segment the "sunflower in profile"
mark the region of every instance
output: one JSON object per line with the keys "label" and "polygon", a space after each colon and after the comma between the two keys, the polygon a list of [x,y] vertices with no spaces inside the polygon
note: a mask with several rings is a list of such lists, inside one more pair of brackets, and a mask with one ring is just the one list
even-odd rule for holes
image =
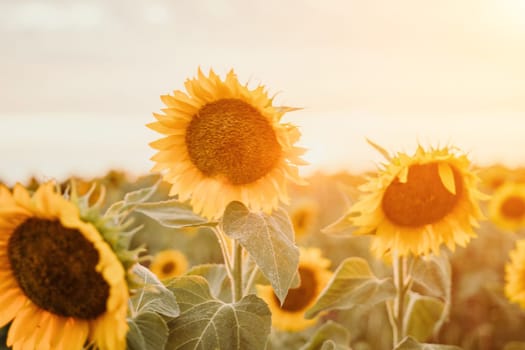
{"label": "sunflower in profile", "polygon": [[56,192],[54,183],[44,183],[31,195],[22,185],[16,184],[12,193],[4,187],[0,187],[0,301],[1,309],[0,315],[0,328],[11,322],[6,343],[15,350],[50,349],[82,349],[87,345],[109,350],[125,349],[127,327],[126,316],[129,297],[124,264],[103,237],[103,230],[82,218],[78,205]]}
{"label": "sunflower in profile", "polygon": [[499,227],[506,230],[515,231],[521,228],[525,227],[525,184],[519,184],[511,182],[507,182],[499,187],[494,193],[489,203],[488,210],[491,221]]}
{"label": "sunflower in profile", "polygon": [[147,126],[166,136],[150,144],[157,152],[152,158],[156,163],[151,171],[163,171],[163,179],[172,184],[169,195],[177,195],[180,201],[188,200],[196,212],[208,218],[217,218],[221,216],[227,204],[232,201],[239,200],[253,210],[269,212],[278,205],[279,201],[288,202],[286,179],[300,184],[297,166],[305,163],[299,158],[305,150],[294,146],[300,135],[296,126],[281,123],[281,117],[293,108],[272,106],[272,100],[261,85],[251,90],[246,86],[240,84],[234,72],[230,71],[223,82],[212,70],[207,77],[199,70],[197,78],[187,80],[185,84],[186,92],[176,90],[173,95],[160,96],[166,107],[161,114],[153,113],[157,121]]}
{"label": "sunflower in profile", "polygon": [[515,249],[509,252],[510,260],[505,267],[505,282],[504,291],[506,296],[511,302],[518,303],[521,308],[525,309],[525,239],[517,241]]}
{"label": "sunflower in profile", "polygon": [[454,250],[456,245],[465,246],[474,235],[473,227],[482,216],[477,200],[484,197],[476,188],[478,177],[469,170],[469,160],[465,155],[461,155],[449,148],[425,150],[419,146],[413,157],[401,152],[383,168],[375,178],[371,178],[359,189],[366,192],[351,208],[347,217],[353,225],[358,227],[354,234],[375,234],[371,249],[379,256],[391,250],[396,250],[399,255],[424,255],[432,252],[438,254],[442,244],[446,245],[450,250]]}
{"label": "sunflower in profile", "polygon": [[177,250],[172,249],[162,251],[156,254],[150,266],[150,270],[161,280],[164,280],[178,276],[184,273],[188,268],[189,264],[187,259],[185,255],[181,252]]}
{"label": "sunflower in profile", "polygon": [[315,200],[301,200],[291,206],[289,213],[290,217],[293,226],[296,239],[300,239],[304,237],[309,235],[315,228],[317,224],[318,220],[319,210],[319,206]]}
{"label": "sunflower in profile", "polygon": [[290,289],[282,306],[279,300],[274,293],[272,287],[268,285],[257,285],[258,294],[268,305],[272,314],[272,326],[278,330],[287,331],[298,332],[315,324],[320,316],[312,319],[305,319],[304,314],[315,302],[317,298],[329,281],[332,276],[332,272],[328,269],[330,265],[330,261],[322,257],[321,252],[318,248],[301,248],[298,270],[301,282],[299,287]]}

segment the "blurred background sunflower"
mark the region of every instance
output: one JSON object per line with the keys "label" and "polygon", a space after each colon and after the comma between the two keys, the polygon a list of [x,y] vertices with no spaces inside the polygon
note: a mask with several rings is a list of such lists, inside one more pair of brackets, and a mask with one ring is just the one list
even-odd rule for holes
{"label": "blurred background sunflower", "polygon": [[329,260],[323,257],[320,250],[315,248],[301,248],[300,253],[300,258],[298,270],[300,279],[300,286],[290,289],[282,305],[278,298],[274,293],[272,287],[268,285],[261,285],[257,286],[257,293],[268,305],[272,314],[272,326],[276,329],[283,331],[297,332],[303,330],[316,324],[320,317],[316,317],[312,319],[306,319],[304,316],[305,312],[314,304],[317,298],[330,279],[332,274],[329,268],[331,264]]}
{"label": "blurred background sunflower", "polygon": [[149,267],[152,272],[161,280],[166,280],[175,277],[179,276],[186,272],[189,266],[189,263],[186,257],[181,251],[173,249],[168,250],[164,250],[156,253]]}
{"label": "blurred background sunflower", "polygon": [[504,230],[515,232],[525,226],[525,183],[518,184],[511,182],[504,182],[499,188],[495,190],[488,205],[488,210],[490,218],[495,225]]}

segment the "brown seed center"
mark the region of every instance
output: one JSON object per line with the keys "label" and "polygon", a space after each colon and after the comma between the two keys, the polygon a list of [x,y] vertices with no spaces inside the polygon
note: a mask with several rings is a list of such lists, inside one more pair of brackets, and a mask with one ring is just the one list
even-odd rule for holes
{"label": "brown seed center", "polygon": [[[313,300],[316,296],[316,291],[318,282],[313,271],[306,267],[299,267],[298,271],[299,271],[301,281],[301,285],[297,288],[290,289],[281,308],[281,309],[292,312],[300,311],[309,305]],[[274,294],[275,299],[277,304],[280,303],[276,295]]]}
{"label": "brown seed center", "polygon": [[168,275],[174,272],[175,268],[176,268],[176,264],[174,262],[170,261],[163,265],[161,270],[164,275]]}
{"label": "brown seed center", "polygon": [[387,218],[392,222],[400,226],[415,227],[434,223],[442,219],[453,210],[460,197],[463,190],[463,185],[462,180],[457,170],[452,167],[455,185],[456,194],[453,194],[446,189],[441,180],[438,170],[438,163],[430,163],[412,165],[409,169],[406,183],[402,183],[396,178],[387,188],[383,197],[382,204],[382,208]]}
{"label": "brown seed center", "polygon": [[34,303],[41,308],[57,315],[87,320],[95,319],[106,311],[106,302],[109,296],[109,286],[102,276],[95,270],[99,260],[99,254],[91,242],[86,239],[78,230],[63,227],[59,221],[35,218],[29,218],[17,227],[10,238],[8,244],[8,256],[13,274],[23,292]]}
{"label": "brown seed center", "polygon": [[520,220],[524,218],[525,212],[525,203],[522,197],[515,196],[510,196],[505,199],[501,206],[501,211],[502,215],[510,219]]}
{"label": "brown seed center", "polygon": [[186,131],[185,140],[190,159],[197,168],[206,176],[210,177],[221,176],[227,179],[231,184],[240,185],[251,183],[268,174],[275,166],[281,156],[281,148],[272,126],[264,116],[255,108],[249,104],[238,99],[222,99],[204,105],[191,120]]}

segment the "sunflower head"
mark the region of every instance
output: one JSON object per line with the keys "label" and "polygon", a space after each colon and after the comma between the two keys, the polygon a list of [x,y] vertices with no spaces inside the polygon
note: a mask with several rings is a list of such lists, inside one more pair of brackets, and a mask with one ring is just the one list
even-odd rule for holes
{"label": "sunflower head", "polygon": [[488,206],[490,220],[499,227],[505,230],[515,231],[525,227],[525,184],[519,184],[511,182],[508,182],[501,185],[494,193],[489,203],[489,208]]}
{"label": "sunflower head", "polygon": [[182,275],[187,270],[189,265],[188,261],[186,257],[183,253],[178,250],[170,249],[172,250],[165,250],[157,253],[154,258],[150,266],[150,270],[161,280],[165,280]]}
{"label": "sunflower head", "polygon": [[272,314],[272,323],[273,327],[279,330],[297,332],[301,331],[313,325],[318,321],[318,317],[311,319],[305,319],[304,314],[315,302],[321,292],[330,280],[332,273],[329,269],[330,261],[322,257],[320,249],[314,248],[301,248],[298,270],[300,278],[300,283],[299,287],[290,289],[282,305],[277,297],[274,293],[272,287],[267,285],[258,285],[257,290],[258,294],[268,305]]}
{"label": "sunflower head", "polygon": [[289,212],[291,221],[292,222],[296,239],[300,239],[304,237],[309,235],[313,231],[316,226],[318,221],[319,211],[319,206],[315,200],[311,199],[312,200],[305,199],[293,204]]}
{"label": "sunflower head", "polygon": [[272,100],[261,85],[253,89],[240,84],[234,72],[230,71],[224,81],[211,70],[208,77],[199,70],[197,78],[187,80],[185,84],[186,92],[177,90],[171,95],[160,96],[166,106],[161,114],[153,113],[157,121],[148,125],[152,129],[166,136],[150,144],[159,151],[152,158],[156,163],[152,171],[164,171],[163,179],[172,184],[169,195],[177,195],[181,201],[189,200],[195,211],[209,218],[217,218],[221,216],[227,204],[232,201],[240,201],[252,209],[270,211],[278,205],[279,201],[288,202],[288,197],[285,185],[286,179],[301,183],[296,166],[304,163],[299,157],[305,150],[294,146],[300,135],[296,126],[280,123],[281,118],[290,108],[272,106]]}
{"label": "sunflower head", "polygon": [[121,242],[112,234],[118,227],[93,214],[94,208],[82,209],[78,206],[89,201],[80,201],[73,192],[71,196],[62,196],[53,183],[44,183],[32,195],[23,186],[16,184],[12,193],[4,187],[0,187],[0,259],[0,303],[3,308],[0,318],[0,328],[12,321],[8,334],[7,345],[17,349],[53,349],[58,348],[81,349],[87,344],[92,344],[101,349],[124,349],[126,345],[127,322],[126,317],[129,294],[126,279],[126,265],[130,265],[130,260],[120,261],[119,256],[131,258],[131,253],[125,253]]}
{"label": "sunflower head", "polygon": [[500,164],[496,164],[491,166],[479,169],[478,173],[481,180],[481,185],[485,190],[490,192],[494,191],[500,187],[504,183],[508,181],[511,177],[511,170],[508,168]]}
{"label": "sunflower head", "polygon": [[507,298],[512,302],[518,303],[521,308],[525,309],[525,239],[517,241],[515,249],[509,253],[510,260],[505,267],[505,282],[504,291]]}
{"label": "sunflower head", "polygon": [[477,200],[484,196],[475,189],[478,179],[469,168],[470,163],[465,155],[459,155],[451,148],[425,150],[420,146],[412,157],[400,152],[389,164],[379,171],[379,175],[360,187],[365,192],[350,209],[349,219],[353,225],[358,227],[356,234],[374,233],[372,248],[379,256],[390,250],[395,250],[401,255],[424,255],[432,252],[438,254],[442,244],[453,250],[457,244],[464,247],[475,234],[472,228],[482,216]]}

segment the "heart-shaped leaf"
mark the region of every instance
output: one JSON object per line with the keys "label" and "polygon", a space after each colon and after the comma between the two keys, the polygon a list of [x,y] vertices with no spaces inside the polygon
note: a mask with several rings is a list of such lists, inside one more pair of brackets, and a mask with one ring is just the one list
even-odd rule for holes
{"label": "heart-shaped leaf", "polygon": [[238,241],[248,252],[264,275],[268,279],[281,302],[283,302],[296,275],[299,259],[299,251],[294,242],[293,228],[287,213],[283,209],[275,210],[269,215],[261,212],[257,213],[251,212],[241,202],[232,202],[227,207],[224,214],[222,224],[224,232],[230,237]]}
{"label": "heart-shaped leaf", "polygon": [[352,257],[344,260],[338,267],[329,283],[321,293],[316,304],[306,312],[305,317],[310,318],[314,317],[320,312],[335,309],[349,309],[358,305],[368,305],[370,306],[388,299],[392,299],[395,295],[395,287],[390,278],[380,279],[373,274],[366,260],[356,257]]}
{"label": "heart-shaped leaf", "polygon": [[182,276],[171,281],[169,287],[180,302],[182,313],[179,317],[169,322],[170,333],[167,346],[168,349],[177,350],[195,349],[204,350],[210,349],[225,350],[264,350],[271,328],[271,314],[266,304],[260,299],[254,295],[248,295],[236,303],[225,303],[212,297],[207,281],[203,277],[197,276]]}

